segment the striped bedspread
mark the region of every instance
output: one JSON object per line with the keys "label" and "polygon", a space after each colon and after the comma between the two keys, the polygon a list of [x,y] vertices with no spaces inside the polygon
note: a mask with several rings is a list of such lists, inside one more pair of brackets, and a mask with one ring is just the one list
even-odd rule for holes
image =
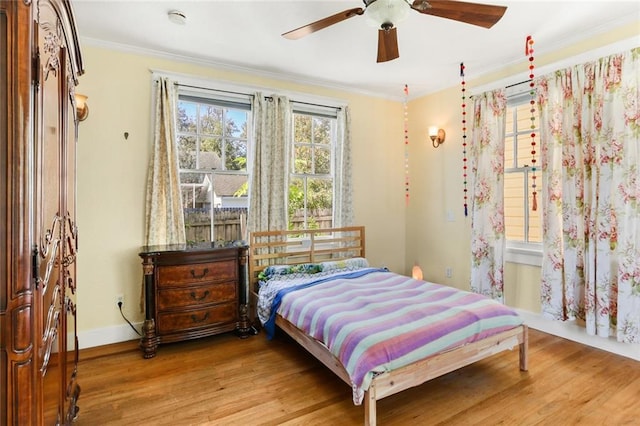
{"label": "striped bedspread", "polygon": [[396,369],[432,355],[469,343],[517,326],[524,322],[512,309],[481,295],[414,279],[386,271],[373,269],[353,278],[340,277],[330,280],[324,280],[314,285],[307,284],[282,295],[277,312],[283,317],[314,338],[320,341],[342,362],[352,381],[354,404],[359,405],[375,374]]}

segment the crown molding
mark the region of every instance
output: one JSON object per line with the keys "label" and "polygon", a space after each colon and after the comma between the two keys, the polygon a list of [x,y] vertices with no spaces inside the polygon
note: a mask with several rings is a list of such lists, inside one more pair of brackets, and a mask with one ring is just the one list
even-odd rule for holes
{"label": "crown molding", "polygon": [[[640,22],[637,15],[630,15],[625,17],[602,22],[597,26],[592,27],[589,31],[576,33],[572,37],[560,38],[554,43],[536,43],[536,57],[542,57],[590,40],[594,40],[613,29],[623,27],[635,23],[640,27]],[[523,74],[504,78],[497,82],[483,84],[479,88],[491,87],[481,91],[475,88],[470,90],[475,94],[521,81],[526,74],[528,63],[524,53],[523,56],[507,62],[503,62],[474,75],[472,80],[467,77],[467,89],[472,88],[473,81],[482,81],[487,76],[498,73],[502,70],[522,64]],[[591,52],[608,51],[609,55],[616,52],[609,50],[615,45],[620,44],[631,48],[640,46],[640,36],[636,36],[598,48],[595,48],[584,53],[570,57],[577,58],[583,55],[587,57],[591,56]],[[438,89],[415,93],[410,99],[427,96],[459,85],[459,80],[452,80],[450,84]],[[536,67],[536,74],[541,76],[541,71],[551,68],[549,72],[562,68],[562,64],[568,61],[563,61],[555,63],[551,63],[542,67]],[[607,53],[599,55],[604,57]]]}
{"label": "crown molding", "polygon": [[[205,58],[178,54],[135,46],[124,43],[117,43],[89,37],[81,37],[81,41],[85,44],[101,48],[139,55],[155,57],[183,63],[189,63],[197,66],[210,67],[223,71],[243,74],[285,82],[377,98],[398,102],[410,101],[457,86],[460,81],[452,79],[437,89],[418,91],[414,91],[406,97],[401,95],[393,96],[369,90],[365,90],[320,79],[314,79],[284,72],[272,72],[246,66],[221,62]],[[616,28],[628,25],[638,21],[637,16],[630,15],[620,19],[605,21],[585,32],[577,32],[571,37],[559,39],[554,43],[536,44],[536,57],[547,55],[600,36]],[[472,87],[473,81],[482,81],[486,77],[499,72],[504,69],[526,63],[525,57],[518,57],[512,61],[504,62],[475,74],[472,80],[467,81],[467,88]],[[489,86],[493,88],[500,87],[505,81],[516,82],[522,80],[523,76],[514,76],[510,78],[501,79],[500,84],[492,83],[482,84],[482,88]],[[640,36],[633,37],[636,46],[640,45]],[[547,66],[536,68],[538,74]],[[478,93],[478,89],[473,89],[473,93]],[[556,64],[549,64],[548,66],[556,66]]]}
{"label": "crown molding", "polygon": [[355,94],[384,99],[393,101],[402,102],[403,98],[400,96],[389,96],[375,92],[364,90],[359,90],[349,86],[340,85],[332,82],[302,77],[298,75],[279,72],[270,72],[256,69],[249,67],[225,63],[203,58],[196,57],[155,50],[121,43],[117,43],[88,37],[81,37],[82,44],[100,48],[139,55],[148,56],[206,67],[211,67],[221,71],[225,71],[246,74],[258,77],[271,79],[283,82],[299,84],[331,90],[335,90]]}

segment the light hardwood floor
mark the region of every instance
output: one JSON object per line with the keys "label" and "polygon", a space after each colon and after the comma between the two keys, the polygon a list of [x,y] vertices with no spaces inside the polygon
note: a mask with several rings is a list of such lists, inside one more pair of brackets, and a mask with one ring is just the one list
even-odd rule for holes
{"label": "light hardwood floor", "polygon": [[[156,358],[144,360],[134,341],[81,351],[79,369],[80,396],[78,426],[97,425],[361,425],[364,418],[363,407],[352,404],[350,388],[293,341],[281,335],[270,341],[262,333],[244,340],[229,334],[160,346]],[[495,356],[378,402],[378,425],[640,425],[640,363],[636,361],[530,329],[529,372],[518,371],[518,348]]]}

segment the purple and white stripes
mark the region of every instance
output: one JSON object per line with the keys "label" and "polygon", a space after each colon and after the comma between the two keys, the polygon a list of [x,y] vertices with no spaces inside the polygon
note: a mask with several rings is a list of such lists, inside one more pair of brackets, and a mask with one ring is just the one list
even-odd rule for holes
{"label": "purple and white stripes", "polygon": [[375,373],[389,371],[442,352],[521,325],[523,321],[512,309],[481,295],[419,280],[389,272],[376,271],[356,278],[338,278],[294,291],[283,296],[278,311],[280,315],[317,340],[322,342],[342,363],[351,378],[354,390],[354,403],[358,406]]}

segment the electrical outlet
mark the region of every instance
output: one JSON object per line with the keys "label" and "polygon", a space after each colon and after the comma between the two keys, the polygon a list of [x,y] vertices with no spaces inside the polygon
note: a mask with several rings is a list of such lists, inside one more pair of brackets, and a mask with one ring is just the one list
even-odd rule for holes
{"label": "electrical outlet", "polygon": [[124,305],[124,295],[122,294],[120,294],[116,296],[116,306],[120,306],[123,307]]}
{"label": "electrical outlet", "polygon": [[445,273],[447,278],[451,278],[452,276],[452,268],[450,267],[446,267]]}
{"label": "electrical outlet", "polygon": [[446,212],[446,220],[449,222],[455,222],[455,216],[453,212],[454,211],[448,210]]}

